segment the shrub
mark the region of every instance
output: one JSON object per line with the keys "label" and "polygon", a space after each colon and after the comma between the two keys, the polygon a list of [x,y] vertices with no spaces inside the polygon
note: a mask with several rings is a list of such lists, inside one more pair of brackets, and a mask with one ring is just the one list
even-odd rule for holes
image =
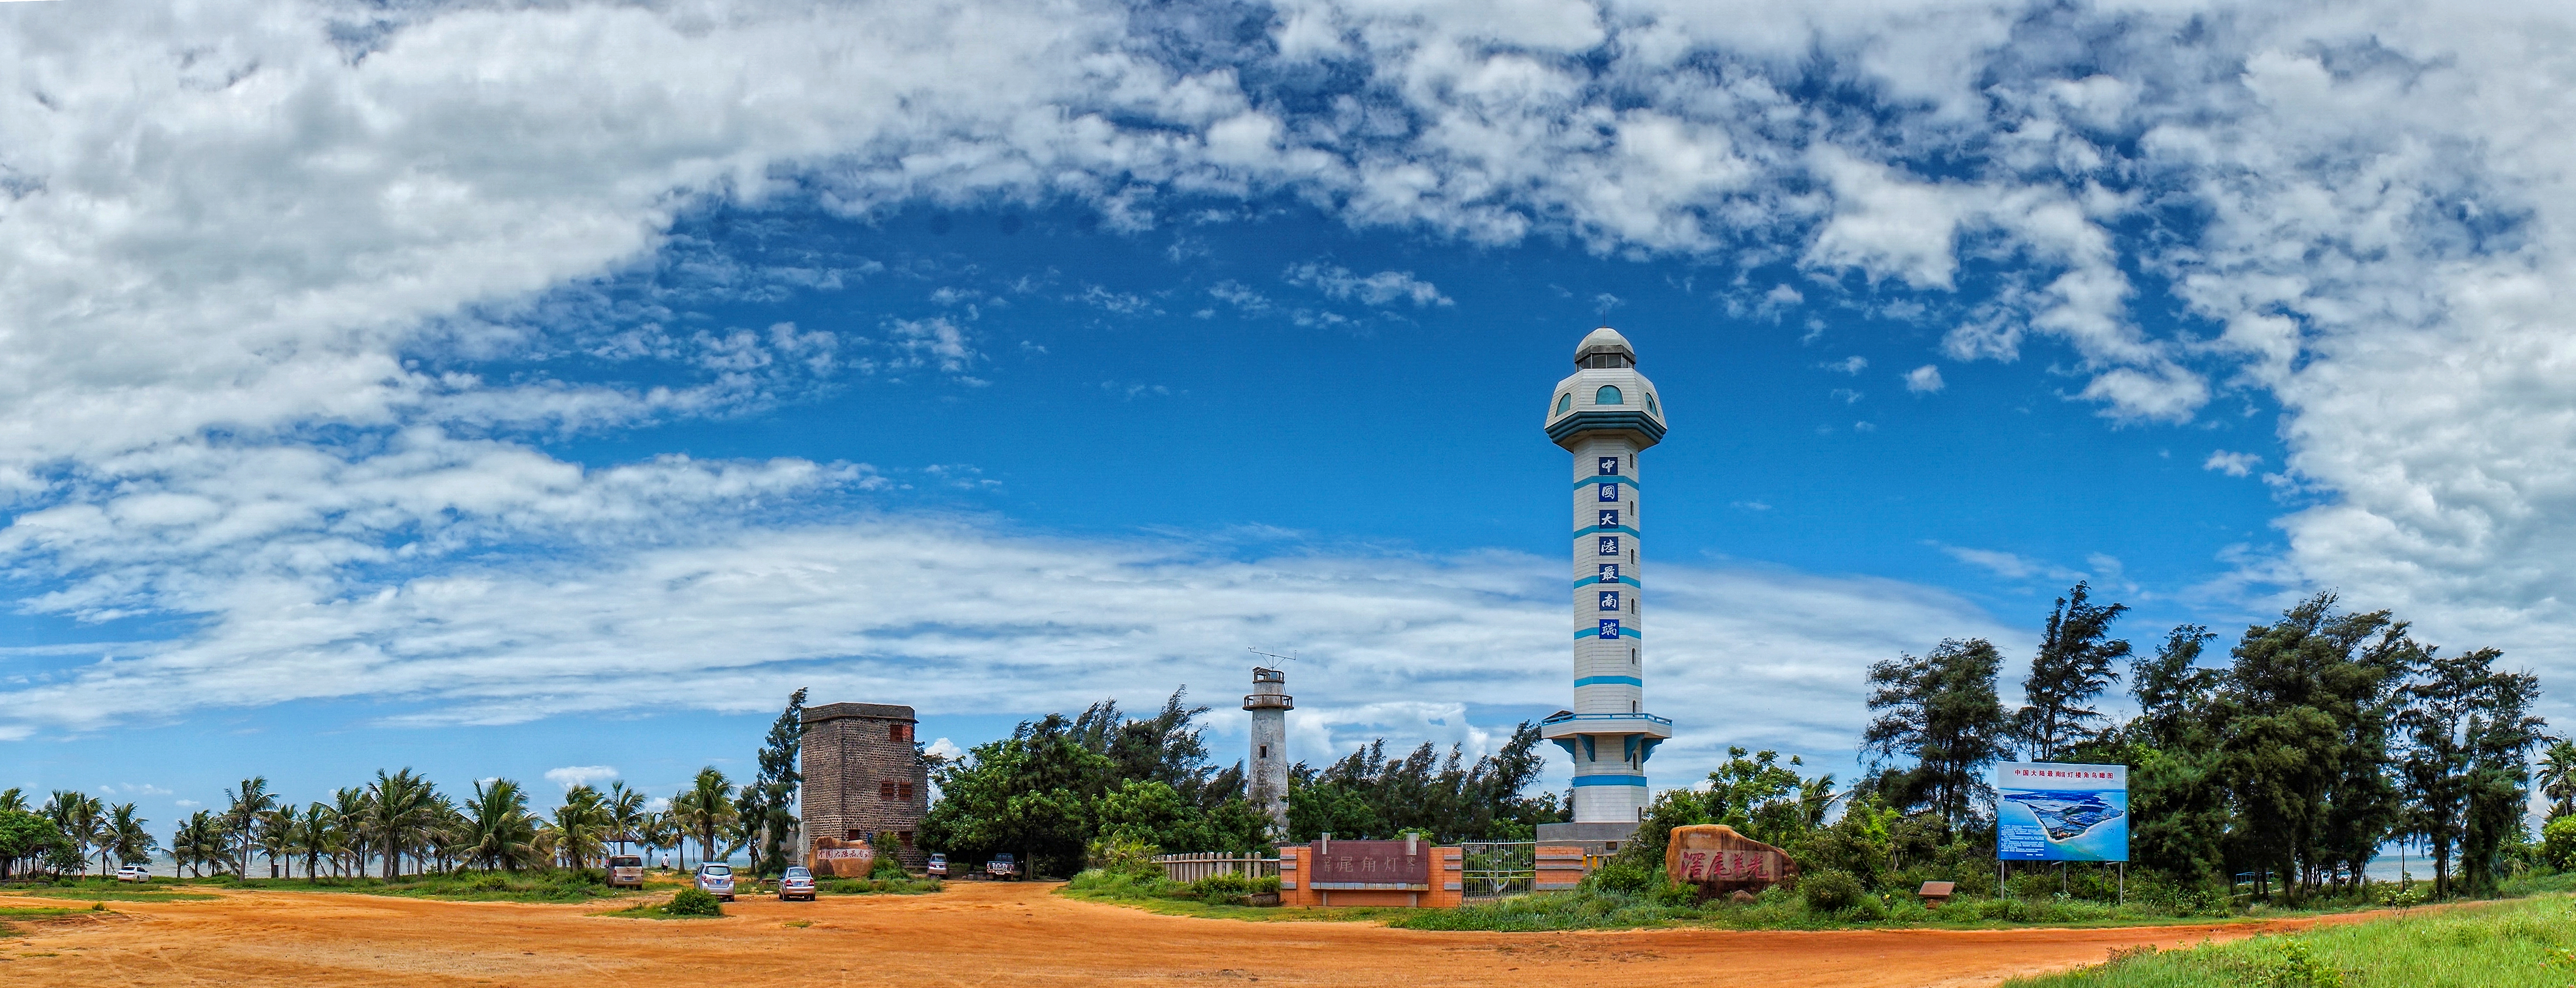
{"label": "shrub", "polygon": [[1068,883],[1067,891],[1082,897],[1101,899],[1127,899],[1164,898],[1187,894],[1188,887],[1167,880],[1158,866],[1150,874],[1092,869],[1079,873]]}
{"label": "shrub", "polygon": [[1656,905],[1671,908],[1688,908],[1696,906],[1699,900],[1699,890],[1694,886],[1671,881],[1668,877],[1659,873],[1653,877],[1662,880],[1649,898]]}
{"label": "shrub", "polygon": [[1092,841],[1086,848],[1086,860],[1090,868],[1110,873],[1160,877],[1164,874],[1162,867],[1152,859],[1162,852],[1155,844],[1135,840],[1104,838]]}
{"label": "shrub", "polygon": [[1849,918],[1857,921],[1870,922],[1882,921],[1888,918],[1888,909],[1884,900],[1878,896],[1863,894],[1849,911]]}
{"label": "shrub", "polygon": [[1597,868],[1583,879],[1585,886],[1602,891],[1633,893],[1648,891],[1664,884],[1666,880],[1660,868],[1650,870],[1638,863],[1614,858]]}
{"label": "shrub", "polygon": [[1850,873],[1839,869],[1825,869],[1803,878],[1800,882],[1800,890],[1807,905],[1813,910],[1829,912],[1850,908],[1858,904],[1864,896],[1865,890],[1860,881]]}
{"label": "shrub", "polygon": [[2576,816],[2563,816],[2548,823],[2542,830],[2542,856],[2549,864],[2562,870],[2576,868]]}
{"label": "shrub", "polygon": [[1189,884],[1188,891],[1202,901],[1217,904],[1242,904],[1252,888],[1251,880],[1241,874],[1223,873],[1204,878]]}
{"label": "shrub", "polygon": [[899,858],[892,854],[879,854],[874,859],[868,878],[875,880],[901,879],[909,877]]}
{"label": "shrub", "polygon": [[712,894],[701,889],[690,887],[681,889],[663,909],[667,914],[682,916],[723,916],[721,902]]}

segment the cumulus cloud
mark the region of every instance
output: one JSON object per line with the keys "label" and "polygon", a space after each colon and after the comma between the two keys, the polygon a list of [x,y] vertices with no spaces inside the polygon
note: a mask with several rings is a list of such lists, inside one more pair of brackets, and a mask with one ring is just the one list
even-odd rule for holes
{"label": "cumulus cloud", "polygon": [[2244,477],[2263,462],[2264,457],[2249,453],[2218,450],[2212,452],[2202,464],[2202,469],[2222,472],[2231,477]]}
{"label": "cumulus cloud", "polygon": [[[207,631],[101,665],[103,683],[146,667],[180,681],[237,658],[277,679],[216,687],[210,703],[247,703],[382,661],[400,690],[445,696],[400,659],[446,654],[459,681],[500,667],[346,615],[405,610],[406,594],[536,578],[457,562],[490,540],[691,526],[735,502],[869,483],[860,467],[661,461],[593,472],[552,460],[515,434],[734,412],[834,376],[966,375],[984,360],[969,321],[892,319],[871,330],[633,328],[569,341],[591,360],[658,360],[700,376],[689,386],[482,378],[473,364],[568,344],[517,307],[671,252],[674,218],[699,206],[790,201],[863,219],[906,204],[1071,199],[1125,231],[1169,223],[1167,201],[1288,195],[1366,229],[1498,245],[1554,236],[1605,255],[1751,259],[1799,268],[1813,291],[1894,297],[1949,320],[1941,349],[1952,360],[2015,360],[2043,348],[2077,399],[2124,423],[2188,422],[2227,389],[2261,390],[2279,403],[2284,482],[2331,495],[2282,519],[2283,553],[2248,563],[2245,579],[2292,595],[2320,585],[2407,610],[2424,626],[2563,659],[2576,535],[2576,475],[2552,451],[2576,446],[2576,303],[2576,180],[2564,169],[2576,108],[2561,51],[2576,32],[2558,9],[2213,4],[2098,11],[2037,4],[1704,5],[1560,0],[1281,3],[1263,39],[1147,31],[1127,5],[993,1],[942,5],[412,8],[218,3],[145,11],[111,3],[23,5],[0,31],[0,287],[0,486],[17,512],[0,545],[14,574],[61,583],[22,606],[87,619],[206,613]],[[1317,263],[1287,277],[1336,300],[1432,308],[1450,300],[1406,271],[1364,275]],[[831,284],[882,269],[856,258],[726,284]],[[2172,302],[2211,333],[2149,332],[2132,310]],[[349,638],[270,637],[290,613],[346,623]],[[1239,286],[1216,296],[1249,311],[1267,301]],[[81,680],[29,681],[31,700]]]}
{"label": "cumulus cloud", "polygon": [[[1239,559],[1232,543],[1141,539],[1083,540],[1029,536],[954,517],[920,516],[733,533],[568,557],[470,564],[365,588],[266,573],[253,591],[196,604],[212,613],[201,630],[159,651],[123,652],[0,688],[0,735],[88,729],[130,718],[302,700],[369,697],[418,705],[393,720],[418,725],[513,723],[569,710],[614,711],[675,702],[732,713],[771,710],[779,693],[803,685],[831,695],[898,695],[927,714],[1062,709],[1106,696],[1157,699],[1178,683],[1223,689],[1241,677],[1240,642],[1255,640],[1298,651],[1299,700],[1335,744],[1353,743],[1390,718],[1421,725],[1423,711],[1374,703],[1560,703],[1565,665],[1562,563],[1495,551],[1436,558],[1306,551]],[[1703,710],[1757,686],[1779,715],[1757,730],[1810,751],[1836,747],[1862,687],[1855,670],[1904,648],[1924,648],[1923,627],[2011,636],[1971,604],[1941,592],[1895,581],[1669,564],[1658,567],[1650,659],[1657,705]],[[1748,728],[1695,722],[1682,742],[1713,752]],[[684,694],[641,700],[630,685],[639,677],[696,684]],[[1455,741],[1483,739],[1452,711]]]}
{"label": "cumulus cloud", "polygon": [[618,778],[621,774],[615,767],[601,765],[569,766],[548,769],[543,777],[567,789],[581,785],[597,786]]}
{"label": "cumulus cloud", "polygon": [[1416,307],[1431,305],[1452,306],[1455,301],[1440,293],[1435,284],[1416,278],[1410,271],[1381,271],[1364,277],[1337,265],[1309,262],[1290,266],[1282,276],[1290,284],[1312,288],[1334,300],[1357,300],[1370,306],[1385,306],[1398,301],[1409,301]]}
{"label": "cumulus cloud", "polygon": [[1916,368],[1906,373],[1903,377],[1908,392],[1919,394],[1940,392],[1946,385],[1937,366],[1928,364]]}

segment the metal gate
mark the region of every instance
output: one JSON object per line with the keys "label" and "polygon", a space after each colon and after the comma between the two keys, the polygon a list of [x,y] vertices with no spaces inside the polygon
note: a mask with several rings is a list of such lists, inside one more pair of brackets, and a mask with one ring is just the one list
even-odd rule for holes
{"label": "metal gate", "polygon": [[1530,893],[1535,876],[1535,842],[1499,842],[1495,843],[1462,843],[1462,893],[1466,900],[1488,900]]}

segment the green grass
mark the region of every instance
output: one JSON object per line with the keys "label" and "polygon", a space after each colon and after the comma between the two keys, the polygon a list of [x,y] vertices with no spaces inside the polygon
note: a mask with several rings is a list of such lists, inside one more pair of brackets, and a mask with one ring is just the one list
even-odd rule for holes
{"label": "green grass", "polygon": [[658,902],[637,905],[622,909],[588,914],[598,917],[661,920],[690,920],[724,918],[720,915],[711,916],[667,912],[668,902]]}
{"label": "green grass", "polygon": [[634,890],[608,888],[599,870],[551,870],[518,872],[462,872],[447,874],[406,876],[389,881],[376,878],[259,879],[212,878],[178,881],[173,888],[184,888],[193,885],[252,890],[338,892],[463,901],[499,901],[563,903],[636,895]]}
{"label": "green grass", "polygon": [[1408,909],[1388,907],[1290,908],[1250,906],[1204,901],[1189,891],[1189,886],[1159,877],[1090,870],[1077,875],[1055,893],[1070,898],[1135,907],[1159,914],[1257,921],[1371,921],[1392,919],[1415,912]]}
{"label": "green grass", "polygon": [[56,887],[36,886],[23,889],[0,888],[0,894],[41,898],[72,899],[87,901],[155,902],[204,901],[219,899],[217,895],[201,892],[182,891],[176,888],[147,886],[105,887]]}
{"label": "green grass", "polygon": [[906,878],[861,879],[845,879],[833,878],[817,880],[818,894],[835,895],[861,895],[880,894],[911,895],[936,893],[944,890],[944,883],[938,878]]}
{"label": "green grass", "polygon": [[2561,988],[2576,982],[2576,898],[2552,894],[2546,897],[2406,911],[2399,915],[2354,924],[2171,951],[2142,950],[2119,955],[2103,964],[2062,974],[2008,981],[2009,988],[2204,988],[2244,986],[2460,988]]}
{"label": "green grass", "polygon": [[671,899],[660,903],[643,904],[623,909],[592,915],[616,918],[635,918],[661,920],[703,919],[724,917],[721,902],[713,895],[690,886],[676,891]]}
{"label": "green grass", "polygon": [[0,907],[0,937],[16,936],[21,932],[12,924],[6,921],[13,919],[52,919],[106,912],[101,905],[88,908],[48,907]]}
{"label": "green grass", "polygon": [[1693,905],[1687,891],[1624,892],[1588,887],[1572,891],[1529,894],[1447,910],[1406,911],[1389,925],[1410,929],[1504,931],[1534,931],[1688,926],[1754,930],[1815,930],[1911,928],[1998,929],[2031,927],[2076,928],[2197,924],[2342,911],[2336,908],[2309,910],[2259,909],[2243,918],[2182,913],[2139,902],[2118,905],[2079,899],[1956,899],[1936,910],[1905,894],[1871,894],[1857,907],[1830,911],[1813,909],[1792,893],[1774,888],[1747,904],[1718,899]]}

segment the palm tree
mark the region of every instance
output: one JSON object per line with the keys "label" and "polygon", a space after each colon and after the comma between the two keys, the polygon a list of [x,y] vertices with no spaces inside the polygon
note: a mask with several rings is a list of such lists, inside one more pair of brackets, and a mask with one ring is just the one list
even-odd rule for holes
{"label": "palm tree", "polygon": [[263,775],[243,780],[238,788],[225,791],[229,804],[221,818],[224,828],[237,850],[238,866],[235,873],[244,878],[248,877],[248,866],[254,845],[254,829],[260,815],[277,807],[277,799],[268,789],[268,782]]}
{"label": "palm tree", "polygon": [[91,798],[84,810],[85,823],[88,829],[84,836],[90,846],[97,849],[103,875],[112,873],[113,869],[109,862],[109,845],[112,841],[111,819],[109,814],[97,798]]}
{"label": "palm tree", "polygon": [[459,852],[462,857],[488,871],[496,867],[515,872],[535,861],[535,823],[526,810],[524,793],[515,781],[495,778],[488,783],[476,782],[473,795],[464,804],[464,826]]}
{"label": "palm tree", "polygon": [[0,792],[0,812],[26,812],[28,808],[23,790],[17,787],[13,787]]}
{"label": "palm tree", "polygon": [[158,847],[158,841],[145,829],[149,821],[138,817],[135,804],[117,804],[109,811],[105,830],[107,849],[119,863],[148,862],[151,855]]}
{"label": "palm tree", "polygon": [[549,847],[566,866],[576,869],[585,867],[589,859],[602,850],[603,839],[613,824],[602,794],[586,784],[570,787],[546,828]]}
{"label": "palm tree", "polygon": [[2556,738],[2543,752],[2537,782],[2544,796],[2551,801],[2548,819],[2552,821],[2576,813],[2576,743],[2564,738]]}
{"label": "palm tree", "polygon": [[445,793],[435,795],[434,815],[437,820],[430,830],[431,850],[441,872],[450,871],[461,859],[466,827],[466,818],[456,802]]}
{"label": "palm tree", "polygon": [[335,790],[331,809],[334,829],[334,843],[340,853],[335,859],[335,873],[341,877],[363,876],[370,848],[365,827],[370,811],[368,792],[355,786]]}
{"label": "palm tree", "polygon": [[95,842],[98,819],[101,813],[99,800],[71,790],[54,790],[47,803],[37,812],[52,822],[71,842],[81,859],[80,868],[85,874],[89,849]]}
{"label": "palm tree", "polygon": [[690,789],[674,800],[672,810],[686,830],[700,839],[702,853],[701,861],[719,860],[715,850],[717,835],[736,815],[729,781],[723,773],[710,765],[697,774]]}
{"label": "palm tree", "polygon": [[174,860],[189,867],[192,878],[202,875],[201,866],[214,865],[220,871],[229,864],[230,857],[223,837],[221,820],[211,811],[200,809],[193,814],[174,832],[172,844]]}
{"label": "palm tree", "polygon": [[333,814],[329,805],[316,801],[308,804],[295,822],[293,848],[303,859],[306,866],[305,879],[311,880],[317,877],[316,871],[319,859],[329,850],[333,837]]}
{"label": "palm tree", "polygon": [[627,788],[623,781],[615,781],[602,802],[609,819],[610,833],[608,839],[616,841],[620,853],[626,852],[626,843],[639,841],[641,828],[647,813],[646,798],[641,792]]}
{"label": "palm tree", "polygon": [[293,807],[262,811],[256,818],[256,842],[260,850],[269,861],[273,878],[278,877],[279,860],[289,854],[294,841],[297,817]]}
{"label": "palm tree", "polygon": [[648,852],[655,850],[668,849],[681,844],[681,830],[672,813],[646,811],[636,830],[637,843]]}
{"label": "palm tree", "polygon": [[407,767],[390,775],[381,770],[368,788],[368,813],[362,828],[382,861],[383,876],[387,881],[399,876],[401,856],[426,843],[431,829],[437,822],[435,790],[427,780]]}

